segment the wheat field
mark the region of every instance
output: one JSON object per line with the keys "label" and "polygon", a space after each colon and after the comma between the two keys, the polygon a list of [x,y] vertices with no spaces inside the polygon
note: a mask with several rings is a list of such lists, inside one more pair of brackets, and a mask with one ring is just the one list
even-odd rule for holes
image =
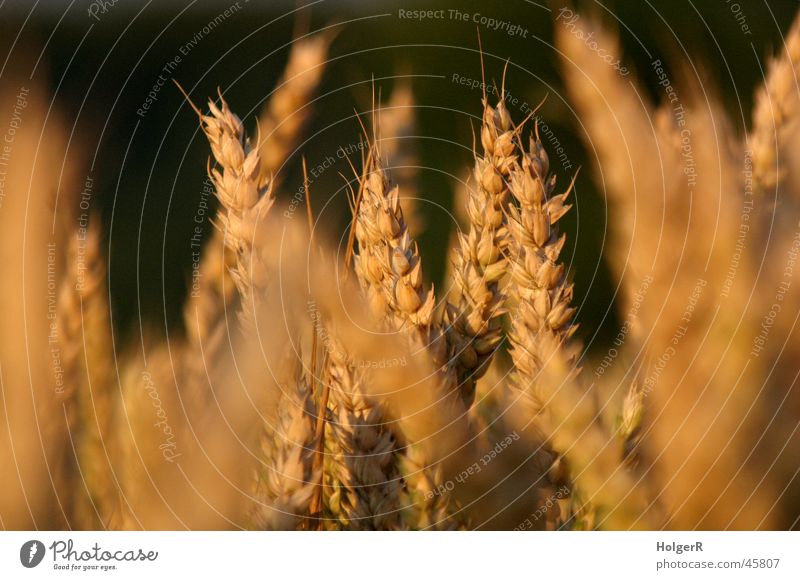
{"label": "wheat field", "polygon": [[[595,47],[623,56],[617,32],[600,18],[564,9],[553,24],[558,67],[594,163],[555,178],[560,152],[553,149],[540,108],[522,114],[508,103],[522,81],[517,68],[483,58],[477,39],[474,78],[497,78],[500,92],[484,89],[474,97],[472,158],[453,202],[458,229],[451,237],[444,281],[434,286],[421,238],[432,224],[418,176],[419,152],[411,147],[418,123],[413,83],[395,83],[390,92],[370,78],[370,101],[350,122],[354,142],[338,167],[348,211],[340,230],[321,211],[331,192],[322,191],[305,161],[315,144],[305,139],[309,116],[326,114],[315,101],[337,35],[325,31],[294,40],[283,74],[260,108],[237,117],[237,101],[224,88],[202,95],[175,79],[162,90],[180,91],[184,100],[176,116],[193,118],[203,144],[213,233],[196,246],[183,309],[182,331],[164,335],[144,329],[134,342],[119,339],[108,279],[108,229],[89,199],[94,183],[84,178],[92,152],[69,148],[70,126],[52,107],[43,85],[23,94],[12,81],[0,91],[1,110],[25,119],[14,135],[13,159],[1,159],[0,252],[5,273],[0,282],[0,527],[6,530],[520,530],[800,529],[800,341],[796,327],[800,309],[800,84],[800,19],[794,22],[783,46],[766,60],[746,133],[739,133],[714,87],[686,84],[655,65],[665,91],[647,102],[633,72],[604,60]],[[580,204],[579,173],[602,189],[610,216],[603,251],[620,305],[621,325],[613,340],[588,352],[569,241],[560,221]],[[304,186],[293,192],[280,168],[296,150],[303,154]]]}

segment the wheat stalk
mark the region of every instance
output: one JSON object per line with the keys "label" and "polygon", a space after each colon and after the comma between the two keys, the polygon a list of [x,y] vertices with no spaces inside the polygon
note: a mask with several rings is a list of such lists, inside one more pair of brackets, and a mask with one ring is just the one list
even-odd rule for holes
{"label": "wheat stalk", "polygon": [[573,286],[566,276],[564,265],[558,261],[566,236],[558,234],[557,223],[570,208],[565,202],[570,191],[554,196],[555,176],[549,177],[549,160],[538,138],[530,140],[530,151],[521,151],[521,162],[512,169],[510,186],[511,192],[519,205],[509,205],[509,230],[513,241],[509,246],[511,281],[510,291],[517,304],[512,323],[511,340],[513,347],[511,352],[520,388],[529,389],[528,383],[534,380],[546,358],[536,349],[548,347],[543,341],[563,345],[578,328],[570,323],[575,310],[570,304],[573,293]]}
{"label": "wheat stalk", "polygon": [[[260,188],[268,183],[271,191],[277,187],[276,176],[280,175],[279,169],[295,148],[309,117],[309,101],[321,79],[330,41],[329,35],[320,35],[295,42],[292,46],[288,62],[278,85],[258,121],[259,133],[258,158]],[[226,331],[226,313],[236,311],[239,302],[237,288],[229,270],[237,267],[236,253],[232,253],[225,240],[228,232],[218,227],[205,245],[200,263],[201,285],[198,292],[191,294],[184,309],[184,319],[187,332],[188,349],[185,381],[192,392],[203,391],[200,387],[208,382],[208,370],[217,366],[220,347]],[[217,132],[215,139],[225,138],[245,142],[245,149],[249,149],[237,119],[229,119],[227,124],[234,130],[226,134]],[[220,209],[219,220],[230,209],[223,205]]]}
{"label": "wheat stalk", "polygon": [[[656,491],[674,526],[741,527],[769,526],[774,514],[763,502],[765,496],[759,468],[740,463],[753,444],[747,433],[761,433],[764,418],[775,413],[757,387],[765,374],[778,375],[763,368],[767,358],[749,355],[768,304],[757,305],[761,296],[771,303],[776,274],[770,277],[771,262],[759,254],[783,227],[796,229],[788,211],[773,215],[767,197],[748,187],[748,146],[737,139],[721,104],[692,85],[672,85],[679,102],[669,102],[654,110],[631,80],[620,76],[612,67],[598,66],[598,55],[562,26],[559,41],[568,68],[566,82],[609,185],[607,192],[615,213],[609,224],[613,236],[608,259],[627,295],[621,310],[628,313],[635,304],[642,278],[652,282],[637,312],[647,336],[631,336],[625,348],[634,359],[646,351],[645,385],[649,394],[639,448],[651,489]],[[592,30],[598,43],[613,54],[620,44],[599,26]],[[752,293],[755,279],[773,288]],[[791,170],[791,148],[778,152],[790,162],[782,167]],[[775,128],[769,118],[770,143],[775,143]],[[681,252],[660,252],[663,247],[682,247]],[[670,361],[662,370],[664,352],[672,353]],[[779,316],[771,336],[781,334]],[[768,455],[765,436],[759,456]],[[715,215],[714,228],[703,217]],[[627,388],[627,380],[610,388]],[[777,457],[781,443],[769,451]],[[778,110],[790,103],[771,103]],[[668,75],[661,78],[665,84],[672,82]],[[753,158],[752,176],[758,172]],[[784,202],[794,206],[791,195]]]}
{"label": "wheat stalk", "polygon": [[208,397],[208,387],[212,375],[220,362],[221,351],[228,328],[228,316],[237,311],[239,303],[238,291],[229,269],[235,266],[233,255],[225,246],[223,233],[216,228],[202,251],[199,267],[199,289],[190,293],[183,310],[184,325],[186,332],[186,343],[184,347],[183,368],[184,375],[182,380],[187,402],[192,403],[205,401]]}
{"label": "wheat stalk", "polygon": [[203,129],[209,141],[217,167],[209,167],[209,174],[220,202],[215,230],[203,249],[199,266],[200,286],[196,292],[192,292],[184,308],[184,323],[187,335],[183,369],[183,388],[188,405],[202,404],[207,398],[210,375],[219,365],[222,345],[228,329],[228,312],[237,312],[242,325],[252,331],[254,279],[251,271],[252,257],[252,239],[257,221],[264,219],[274,201],[271,184],[257,177],[260,156],[246,139],[243,124],[220,95],[221,109],[209,101],[210,115],[203,115],[196,109]]}
{"label": "wheat stalk", "polygon": [[109,462],[109,455],[116,451],[113,426],[114,395],[113,390],[115,379],[113,344],[110,323],[110,311],[104,259],[100,246],[100,229],[99,216],[94,216],[88,230],[85,242],[85,269],[79,291],[82,320],[82,334],[84,349],[85,378],[84,390],[79,393],[79,403],[84,423],[84,431],[80,448],[81,468],[84,474],[88,490],[103,527],[116,527],[119,509],[116,479]]}
{"label": "wheat stalk", "polygon": [[[388,319],[390,328],[402,329],[415,348],[427,349],[440,366],[444,361],[444,346],[440,327],[432,321],[435,299],[433,289],[427,290],[423,287],[422,265],[416,244],[410,236],[399,200],[399,188],[391,188],[381,164],[380,151],[374,142],[370,148],[362,179],[355,234],[359,244],[359,251],[355,258],[355,269],[374,315],[381,319]],[[448,518],[447,498],[440,496],[431,497],[430,491],[441,479],[440,470],[431,464],[421,446],[411,445],[401,461],[401,469],[407,481],[409,496],[407,501],[413,506],[405,512],[413,527],[456,526]],[[440,382],[437,388],[443,393],[452,390],[449,374],[441,370],[437,374]]]}
{"label": "wheat stalk", "polygon": [[390,185],[382,164],[380,151],[377,142],[371,145],[360,181],[359,201],[355,221],[355,236],[360,251],[355,255],[355,269],[374,314],[387,320],[389,328],[402,330],[420,348],[430,348],[435,360],[444,362],[446,345],[439,326],[434,320],[435,295],[433,288],[425,289],[421,257],[416,243],[411,236],[400,202],[399,187]]}
{"label": "wheat stalk", "polygon": [[[85,384],[85,371],[83,357],[83,343],[80,296],[75,288],[77,266],[76,259],[78,242],[76,233],[69,237],[67,255],[68,272],[60,286],[58,295],[56,324],[64,388],[62,396],[66,419],[67,433],[74,449],[76,440],[80,441],[79,428],[81,417],[81,406],[78,400],[79,394]],[[70,497],[66,498],[68,519],[74,519],[77,526],[90,527],[96,520],[96,514],[86,494],[77,491]],[[79,469],[79,457],[76,451],[74,463],[68,452],[66,478],[75,479]]]}
{"label": "wheat stalk", "polygon": [[[160,446],[165,442],[163,427],[157,425],[160,421],[169,426],[173,441],[177,441],[179,433],[174,420],[177,415],[169,402],[167,387],[172,379],[172,370],[166,344],[157,342],[153,337],[143,337],[142,353],[127,352],[121,356],[120,373],[121,398],[115,402],[118,407],[115,414],[118,418],[115,428],[119,452],[114,458],[115,472],[119,474],[122,504],[120,527],[125,530],[152,529],[173,529],[180,524],[172,507],[164,495],[173,491],[174,481],[161,487],[159,481],[170,463],[165,460]],[[159,418],[158,409],[165,414]]]}

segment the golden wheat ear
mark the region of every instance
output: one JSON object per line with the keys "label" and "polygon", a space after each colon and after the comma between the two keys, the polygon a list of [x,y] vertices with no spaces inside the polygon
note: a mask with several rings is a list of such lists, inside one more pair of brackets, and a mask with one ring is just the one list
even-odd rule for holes
{"label": "golden wheat ear", "polygon": [[462,526],[461,517],[454,517],[454,506],[446,496],[435,496],[429,492],[445,482],[450,474],[444,465],[470,446],[464,409],[440,365],[429,350],[419,347],[418,342],[406,332],[386,332],[386,319],[374,315],[364,299],[343,279],[344,289],[337,295],[348,297],[342,305],[334,293],[321,291],[315,299],[320,310],[327,313],[331,335],[330,365],[331,392],[334,408],[331,430],[334,436],[332,461],[338,462],[339,473],[329,478],[338,485],[332,488],[329,503],[334,514],[349,514],[348,527],[356,529],[453,529]]}
{"label": "golden wheat ear", "polygon": [[63,363],[65,383],[68,387],[66,403],[73,443],[77,459],[77,476],[84,483],[86,493],[76,493],[74,507],[74,525],[81,529],[99,529],[118,526],[116,519],[120,510],[116,479],[109,459],[116,451],[116,442],[114,437],[115,381],[113,342],[108,292],[106,260],[101,247],[101,229],[99,215],[93,215],[87,222],[80,222],[80,226],[69,239],[66,275],[60,286],[57,316],[58,341]]}
{"label": "golden wheat ear", "polygon": [[[454,382],[446,368],[446,343],[440,325],[433,319],[435,300],[433,289],[425,289],[422,271],[422,260],[415,242],[410,235],[400,202],[398,186],[391,187],[382,162],[377,138],[371,145],[360,181],[359,203],[355,220],[355,237],[358,242],[358,252],[355,256],[355,270],[374,316],[390,329],[396,331],[418,350],[430,353],[437,366],[431,388],[442,397],[454,390]],[[429,498],[429,490],[442,478],[441,469],[431,462],[429,455],[419,445],[411,445],[400,459],[401,471],[407,483],[408,495],[404,494],[405,514],[409,527],[450,529],[458,525],[450,516],[447,498]]]}
{"label": "golden wheat ear", "polygon": [[563,194],[555,194],[555,179],[549,175],[549,159],[537,136],[530,143],[529,149],[520,151],[521,162],[511,170],[510,191],[516,203],[509,206],[509,257],[511,276],[509,291],[514,303],[510,336],[514,369],[509,385],[517,394],[509,397],[528,406],[528,421],[534,420],[561,461],[570,467],[569,474],[576,487],[571,494],[592,505],[602,516],[603,524],[615,528],[649,525],[645,518],[649,504],[643,490],[621,464],[621,455],[614,434],[598,421],[593,397],[577,378],[579,370],[576,366],[577,344],[572,344],[571,338],[577,328],[572,321],[575,310],[571,305],[573,287],[559,258],[566,238],[558,232],[557,223],[569,209],[566,200],[572,186]]}
{"label": "golden wheat ear", "polygon": [[505,254],[508,238],[505,207],[508,202],[510,172],[517,160],[513,125],[503,100],[493,108],[485,98],[481,129],[482,155],[476,155],[473,172],[474,186],[467,189],[466,207],[468,219],[468,233],[458,233],[458,243],[453,254],[450,284],[452,289],[445,313],[450,365],[456,374],[460,392],[467,406],[474,401],[476,381],[485,373],[502,338],[501,317],[504,313],[505,298],[500,287],[500,281],[507,271]]}
{"label": "golden wheat ear", "polygon": [[[327,342],[327,366],[325,378],[330,384],[332,415],[330,428],[331,438],[328,449],[330,455],[329,468],[330,487],[327,500],[328,507],[339,528],[357,530],[389,530],[400,528],[399,503],[402,483],[397,463],[398,446],[396,437],[390,428],[386,410],[379,402],[370,397],[364,386],[365,377],[364,366],[369,366],[372,361],[355,361],[347,352],[343,343],[333,338]],[[403,364],[402,360],[397,358],[384,364]],[[331,336],[336,337],[336,331],[332,328]]]}
{"label": "golden wheat ear", "polygon": [[[796,326],[792,316],[785,314],[775,317],[768,339],[762,345],[764,313],[772,311],[777,303],[776,289],[781,285],[780,310],[785,313],[800,310],[799,270],[790,266],[797,242],[797,224],[800,213],[800,14],[798,14],[772,61],[768,63],[765,83],[756,93],[752,129],[745,144],[752,154],[753,196],[748,208],[755,206],[758,232],[737,235],[737,242],[746,244],[753,258],[752,278],[757,268],[762,268],[754,283],[760,288],[754,293],[757,302],[748,306],[757,319],[753,321],[747,346],[770,366],[759,370],[766,378],[767,395],[755,386],[764,380],[754,377],[749,394],[761,403],[764,422],[753,429],[754,437],[764,437],[768,444],[759,446],[760,466],[771,464],[769,471],[775,490],[780,490],[781,502],[768,507],[768,515],[757,523],[760,527],[797,528],[800,521],[796,518],[800,504],[800,484],[794,476],[798,468],[798,460],[780,451],[797,445],[800,438],[790,408],[797,408],[800,395],[788,386],[794,384],[800,345],[796,337]],[[732,289],[753,290],[739,285],[738,272]],[[758,337],[758,344],[751,343],[754,336]],[[757,244],[751,244],[750,238],[756,238]],[[766,495],[760,490],[755,496]]]}
{"label": "golden wheat ear", "polygon": [[755,188],[761,193],[768,194],[780,185],[790,166],[797,167],[800,163],[796,152],[787,147],[787,140],[791,137],[790,133],[797,132],[797,123],[800,110],[800,80],[797,75],[800,64],[800,16],[797,16],[776,57],[769,63],[767,75],[764,83],[757,91],[754,106],[752,128],[748,138],[749,146],[752,152],[752,171]]}
{"label": "golden wheat ear", "polygon": [[259,170],[261,179],[273,179],[279,184],[283,173],[281,169],[286,162],[295,152],[312,111],[312,99],[318,88],[324,72],[330,46],[334,35],[330,33],[319,33],[296,40],[292,45],[286,67],[275,89],[269,98],[258,120],[258,149],[261,162]]}
{"label": "golden wheat ear", "polygon": [[438,329],[433,319],[435,300],[433,289],[425,287],[422,270],[422,260],[416,243],[410,235],[401,204],[398,186],[390,186],[388,175],[384,169],[379,146],[376,140],[371,144],[360,183],[360,199],[355,220],[355,237],[358,242],[358,252],[355,256],[355,270],[375,315],[388,318],[390,325],[397,329],[402,329],[419,341],[422,346],[439,348],[442,342],[438,338]]}
{"label": "golden wheat ear", "polygon": [[258,529],[286,530],[311,529],[313,524],[311,510],[312,501],[322,475],[316,471],[314,458],[316,445],[315,425],[318,412],[310,385],[307,381],[300,361],[296,360],[293,371],[285,384],[281,384],[282,395],[278,403],[276,424],[272,427],[265,429],[262,439],[262,450],[265,463],[257,482],[255,496],[259,504],[253,520]]}
{"label": "golden wheat ear", "polygon": [[[679,85],[667,63],[651,63],[665,90],[662,106],[654,110],[627,76],[598,62],[598,56],[565,26],[557,26],[557,42],[562,51],[566,83],[597,159],[612,211],[607,259],[624,292],[619,312],[633,316],[641,328],[631,327],[621,359],[630,353],[633,360],[643,347],[651,354],[643,373],[649,413],[644,416],[639,447],[647,475],[647,483],[675,527],[748,528],[773,525],[775,511],[770,510],[767,490],[786,485],[777,478],[765,478],[757,467],[740,462],[763,433],[762,418],[771,415],[766,398],[758,390],[768,373],[763,358],[750,355],[765,304],[754,308],[752,299],[769,301],[774,290],[752,293],[759,264],[748,250],[761,244],[760,222],[766,203],[747,186],[744,175],[750,168],[750,156],[734,136],[727,115],[706,86],[702,96],[690,85]],[[620,49],[616,40],[599,26],[593,30],[599,46],[612,53]],[[686,252],[657,252],[656,247],[692,247]],[[716,215],[715,226],[710,228],[700,216]],[[763,438],[759,456],[767,456]]]}
{"label": "golden wheat ear", "polygon": [[411,83],[408,77],[396,78],[395,84],[388,101],[378,116],[380,144],[387,165],[391,170],[393,178],[399,188],[401,202],[411,236],[416,237],[425,230],[425,218],[420,207],[420,194],[418,179],[418,156],[416,148],[417,130],[416,104]]}
{"label": "golden wheat ear", "polygon": [[263,280],[256,279],[250,271],[254,230],[257,223],[265,218],[274,202],[272,184],[258,176],[260,156],[247,139],[242,122],[230,109],[224,98],[220,94],[220,107],[209,100],[209,114],[205,115],[189,101],[197,113],[203,130],[209,142],[215,164],[210,163],[200,202],[207,204],[213,194],[219,201],[212,236],[203,244],[199,234],[192,238],[192,246],[197,257],[183,314],[187,342],[182,346],[184,362],[181,366],[181,385],[189,405],[202,405],[208,398],[215,374],[221,363],[227,338],[237,332],[237,325],[253,332],[254,298],[263,287]]}
{"label": "golden wheat ear", "polygon": [[70,525],[70,501],[77,493],[86,494],[85,488],[71,476],[74,459],[63,403],[67,388],[64,383],[54,323],[68,237],[72,235],[74,223],[69,212],[86,178],[82,155],[88,148],[70,139],[58,107],[52,100],[42,76],[21,72],[27,61],[23,58],[10,60],[0,91],[0,106],[8,123],[13,123],[13,155],[8,159],[9,148],[5,151],[0,219],[0,261],[3,265],[3,275],[0,279],[0,390],[0,472],[4,491],[0,496],[0,526],[6,530],[68,529]]}
{"label": "golden wheat ear", "polygon": [[235,255],[235,262],[230,271],[241,301],[240,320],[245,331],[251,332],[255,313],[254,299],[266,282],[256,277],[250,269],[252,262],[251,257],[254,250],[253,241],[258,223],[264,220],[274,202],[273,188],[269,180],[259,176],[260,154],[246,138],[242,122],[230,109],[226,101],[220,96],[221,107],[217,107],[213,101],[209,101],[210,114],[202,117],[202,125],[218,167],[210,168],[209,174],[214,185],[220,204],[218,215],[219,226],[224,238],[225,246]]}

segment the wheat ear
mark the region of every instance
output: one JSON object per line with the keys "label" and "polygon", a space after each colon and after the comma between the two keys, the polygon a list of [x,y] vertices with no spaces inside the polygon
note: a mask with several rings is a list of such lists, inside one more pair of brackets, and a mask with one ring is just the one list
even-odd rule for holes
{"label": "wheat ear", "polygon": [[[57,337],[61,358],[64,390],[61,396],[64,407],[68,435],[76,452],[74,463],[71,459],[71,452],[67,454],[69,458],[66,463],[67,478],[72,481],[78,476],[79,458],[77,451],[81,421],[78,395],[85,380],[85,374],[83,362],[81,306],[80,297],[75,288],[75,282],[77,267],[76,260],[78,240],[76,232],[69,239],[67,254],[67,273],[60,285],[57,301]],[[89,530],[96,521],[96,513],[87,495],[80,490],[65,498],[65,510],[71,526]]]}
{"label": "wheat ear", "polygon": [[537,375],[545,358],[537,349],[547,347],[545,343],[564,344],[578,328],[570,323],[575,310],[570,304],[574,288],[566,276],[564,265],[558,261],[566,237],[558,233],[557,223],[570,207],[565,202],[569,191],[554,196],[555,176],[548,177],[549,165],[548,158],[539,140],[531,138],[529,151],[522,151],[521,160],[511,171],[511,192],[519,205],[510,205],[508,223],[512,241],[509,245],[509,255],[512,285],[510,291],[517,304],[512,323],[511,341],[513,346],[511,351],[520,386],[528,385]]}
{"label": "wheat ear", "polygon": [[451,364],[455,370],[462,397],[467,405],[471,405],[475,394],[475,383],[485,372],[502,337],[500,318],[503,313],[504,297],[498,285],[506,270],[505,253],[508,235],[504,208],[507,204],[509,172],[516,160],[514,133],[511,119],[502,99],[496,107],[492,107],[484,96],[481,135],[483,156],[476,156],[474,168],[475,186],[468,188],[467,210],[470,228],[466,234],[459,233],[453,260],[452,275],[454,289],[446,309],[447,333]]}
{"label": "wheat ear", "polygon": [[215,232],[205,246],[201,258],[201,286],[197,293],[192,293],[184,309],[184,318],[187,336],[182,374],[183,380],[183,398],[188,406],[199,410],[207,399],[209,374],[218,368],[227,328],[227,312],[237,311],[242,328],[248,335],[255,331],[255,295],[261,295],[265,285],[264,270],[253,268],[253,262],[258,258],[253,256],[255,229],[265,219],[274,201],[271,183],[259,177],[260,155],[247,140],[242,122],[230,109],[220,94],[220,107],[209,101],[210,114],[204,115],[197,111],[204,132],[209,142],[217,167],[209,167],[209,176],[214,186],[219,205]]}
{"label": "wheat ear", "polygon": [[210,115],[204,116],[198,111],[202,127],[211,145],[212,153],[218,166],[213,169],[209,166],[209,175],[220,203],[217,213],[217,226],[202,251],[199,269],[199,288],[191,292],[183,310],[186,339],[182,386],[187,405],[202,404],[206,397],[209,374],[218,366],[221,349],[226,332],[228,313],[240,311],[240,320],[252,325],[252,285],[254,278],[249,272],[254,223],[265,216],[273,202],[270,184],[255,176],[260,159],[246,139],[241,121],[230,110],[225,100],[221,98],[221,109],[210,103]]}
{"label": "wheat ear", "polygon": [[[320,82],[330,41],[330,36],[320,35],[294,42],[283,76],[259,120],[259,136],[262,140],[258,146],[259,181],[264,188],[273,175],[277,175],[282,164],[295,146],[307,121],[309,110],[308,101]],[[196,389],[207,382],[207,368],[213,368],[225,330],[225,314],[237,310],[238,294],[229,270],[237,265],[236,255],[226,245],[225,237],[229,233],[217,228],[205,245],[200,264],[202,279],[199,291],[191,294],[184,309],[184,316],[189,352],[186,381],[191,388]],[[228,119],[227,126],[234,129],[225,135],[215,127],[214,140],[228,139],[243,142],[243,132],[237,119]],[[229,208],[223,205],[220,209],[220,221]],[[272,181],[269,188],[274,189],[275,185]],[[223,103],[223,113],[227,106]]]}
{"label": "wheat ear", "polygon": [[77,455],[79,472],[88,493],[86,497],[79,494],[74,499],[74,525],[81,529],[116,527],[115,517],[119,514],[118,492],[109,458],[115,451],[112,428],[114,407],[112,389],[114,376],[112,344],[105,264],[100,245],[101,232],[98,218],[95,214],[90,221],[88,228],[74,234],[69,241],[67,264],[68,271],[59,293],[57,322],[59,347],[62,352],[65,372],[65,383],[68,387],[68,413],[70,430]]}
{"label": "wheat ear", "polygon": [[320,34],[304,38],[293,43],[284,72],[258,121],[260,140],[258,147],[261,160],[260,167],[261,179],[279,179],[281,167],[292,154],[307,123],[311,110],[309,103],[318,87],[325,69],[331,39],[331,35]]}
{"label": "wheat ear", "polygon": [[422,263],[416,243],[411,236],[401,207],[398,186],[390,187],[387,175],[382,166],[380,150],[376,142],[370,148],[364,172],[361,181],[361,198],[357,212],[355,230],[359,251],[355,258],[355,269],[375,316],[386,317],[395,328],[403,328],[409,331],[416,329],[424,345],[430,344],[436,331],[433,319],[435,300],[433,289],[426,289],[423,282]]}
{"label": "wheat ear", "polygon": [[233,253],[235,261],[231,273],[241,300],[240,320],[245,330],[253,330],[254,318],[254,296],[266,282],[253,275],[251,268],[254,235],[257,223],[265,218],[274,201],[270,180],[259,176],[260,155],[257,149],[251,147],[246,138],[242,122],[230,109],[220,94],[221,107],[217,107],[213,101],[209,101],[210,114],[201,117],[202,125],[218,167],[209,168],[209,174],[214,184],[221,207],[218,214],[219,226],[224,233],[225,246]]}
{"label": "wheat ear", "polygon": [[[423,287],[422,266],[416,244],[411,238],[400,204],[398,187],[391,188],[381,164],[380,150],[375,142],[370,148],[364,173],[361,180],[360,202],[356,219],[356,238],[359,243],[359,251],[355,260],[355,268],[374,315],[390,320],[390,327],[404,329],[415,348],[427,347],[437,365],[441,366],[445,362],[444,342],[441,335],[441,329],[433,322],[434,292]],[[441,470],[430,462],[421,446],[412,443],[401,460],[401,469],[406,479],[408,492],[406,514],[410,528],[449,528],[457,525],[448,515],[448,498],[430,493],[441,480]],[[448,373],[440,371],[436,387],[443,394],[451,389]]]}
{"label": "wheat ear", "polygon": [[753,156],[753,178],[755,187],[764,192],[775,189],[780,183],[786,171],[781,162],[785,165],[787,161],[782,159],[781,150],[785,145],[788,131],[795,128],[794,122],[800,109],[800,90],[796,71],[800,68],[800,16],[793,24],[785,39],[785,44],[779,56],[772,61],[764,84],[756,94],[753,116],[753,125],[749,140]]}
{"label": "wheat ear", "polygon": [[276,426],[272,429],[264,429],[261,441],[262,451],[266,459],[266,465],[257,482],[256,494],[261,504],[255,516],[255,525],[261,529],[272,529],[287,530],[308,528],[311,524],[310,506],[321,475],[316,472],[314,459],[316,440],[315,428],[317,409],[312,397],[312,391],[298,359],[295,364],[293,380],[281,386],[283,394],[278,403]]}
{"label": "wheat ear", "polygon": [[521,151],[521,163],[511,171],[511,192],[517,203],[509,207],[511,293],[517,304],[513,315],[511,335],[512,357],[515,367],[511,386],[521,394],[555,452],[565,459],[581,495],[603,510],[603,514],[612,527],[630,526],[632,522],[645,525],[642,518],[649,505],[642,489],[624,467],[614,434],[599,423],[593,399],[577,380],[578,370],[575,366],[576,348],[568,342],[578,327],[571,323],[575,310],[570,304],[574,289],[558,259],[566,238],[558,232],[557,223],[570,208],[565,202],[571,187],[565,193],[555,194],[555,176],[549,177],[549,160],[538,137],[531,140],[529,151]]}
{"label": "wheat ear", "polygon": [[339,485],[332,492],[328,502],[331,511],[344,528],[356,530],[379,530],[398,529],[401,479],[397,464],[397,441],[389,427],[383,408],[365,393],[362,384],[363,374],[347,356],[342,344],[332,341],[328,351],[327,376],[330,383],[333,417],[331,424],[332,440],[331,449],[334,468],[333,480]]}
{"label": "wheat ear", "polygon": [[418,187],[418,158],[415,146],[417,127],[414,96],[409,79],[398,79],[387,104],[379,113],[378,118],[381,149],[392,172],[392,177],[399,187],[401,203],[411,235],[415,236],[424,231],[425,219],[420,210],[420,193]]}

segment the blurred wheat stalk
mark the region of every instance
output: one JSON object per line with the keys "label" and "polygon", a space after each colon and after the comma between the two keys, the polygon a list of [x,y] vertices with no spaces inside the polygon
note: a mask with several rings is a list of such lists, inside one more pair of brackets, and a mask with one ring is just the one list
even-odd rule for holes
{"label": "blurred wheat stalk", "polygon": [[[719,103],[683,86],[681,118],[670,103],[655,107],[582,41],[575,28],[593,26],[598,43],[619,53],[614,37],[589,20],[555,28],[568,88],[598,162],[612,215],[607,259],[622,288],[625,336],[615,343],[614,360],[586,362],[575,334],[573,286],[560,252],[566,241],[557,224],[570,209],[570,187],[557,185],[535,122],[512,119],[502,94],[496,102],[483,95],[480,140],[464,202],[465,226],[453,247],[446,297],[425,282],[417,241],[413,98],[408,84],[399,83],[387,109],[377,116],[350,197],[353,221],[346,253],[338,256],[322,234],[310,235],[314,220],[288,219],[278,205],[281,167],[297,146],[327,58],[330,38],[310,36],[294,44],[283,78],[264,108],[255,142],[221,95],[197,114],[212,151],[208,170],[219,201],[215,232],[203,251],[201,284],[185,305],[186,338],[178,344],[145,337],[142,350],[114,348],[100,218],[77,210],[78,199],[50,199],[52,190],[75,190],[80,159],[70,159],[60,184],[46,168],[65,157],[65,142],[52,138],[39,150],[39,135],[65,135],[58,122],[48,118],[41,88],[25,95],[24,127],[18,132],[6,190],[30,195],[6,195],[0,216],[5,274],[0,299],[7,311],[0,326],[0,462],[5,490],[0,495],[0,522],[4,528],[153,529],[526,529],[797,528],[800,509],[797,360],[800,348],[791,314],[800,310],[795,261],[800,245],[797,64],[800,57],[800,24],[795,24],[757,96],[752,129],[743,140],[735,136]],[[691,180],[683,121],[691,128],[691,152],[703,178]],[[400,187],[393,185],[387,167],[401,165]],[[48,204],[63,213],[48,227]],[[494,356],[508,338],[510,358]],[[4,103],[19,103],[19,95],[3,94]]]}

